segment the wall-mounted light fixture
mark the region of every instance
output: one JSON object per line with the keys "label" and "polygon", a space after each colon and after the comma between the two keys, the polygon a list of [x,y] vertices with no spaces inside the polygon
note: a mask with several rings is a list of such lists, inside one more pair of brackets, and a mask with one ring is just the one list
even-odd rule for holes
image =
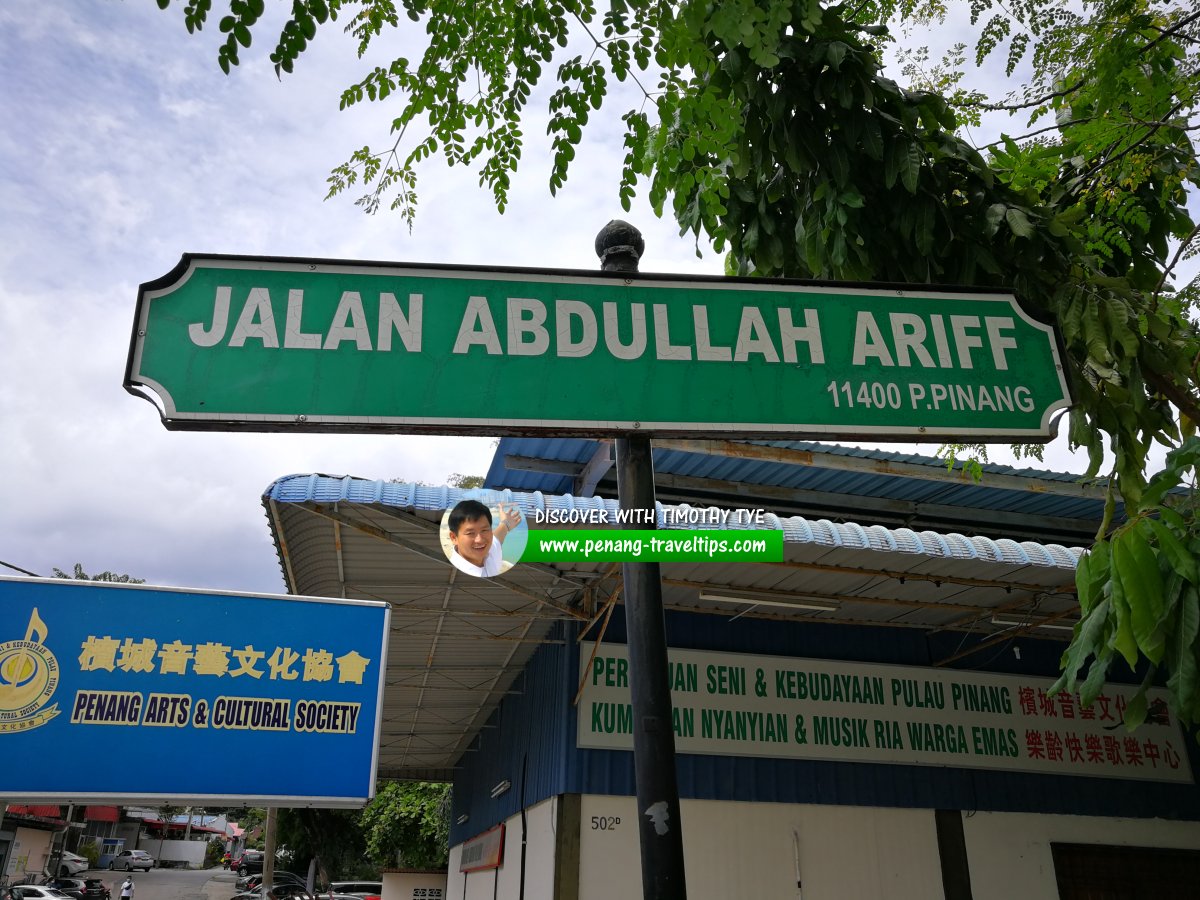
{"label": "wall-mounted light fixture", "polygon": [[492,798],[496,798],[507,792],[511,788],[511,783],[509,780],[505,779],[496,784],[491,790],[490,795]]}
{"label": "wall-mounted light fixture", "polygon": [[837,602],[812,598],[798,597],[793,600],[773,599],[767,599],[751,596],[736,596],[701,592],[698,599],[744,606],[768,606],[792,609],[802,609],[818,611],[837,611],[840,607]]}
{"label": "wall-mounted light fixture", "polygon": [[466,823],[469,819],[469,815],[465,813],[456,818],[456,825],[462,825]]}
{"label": "wall-mounted light fixture", "polygon": [[1056,630],[1072,631],[1076,620],[1060,620],[1048,621],[1036,619],[997,615],[992,617],[991,622],[995,625],[1011,627],[1021,627],[1042,628]]}

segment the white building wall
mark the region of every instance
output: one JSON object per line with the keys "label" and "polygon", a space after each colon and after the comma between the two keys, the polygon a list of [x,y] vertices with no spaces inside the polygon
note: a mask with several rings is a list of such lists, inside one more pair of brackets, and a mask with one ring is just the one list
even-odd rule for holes
{"label": "white building wall", "polygon": [[383,871],[382,876],[382,900],[447,900],[447,879],[445,873],[421,872],[393,872]]}
{"label": "white building wall", "polygon": [[[933,810],[684,800],[682,806],[688,900],[942,900],[944,895]],[[1153,820],[981,812],[962,815],[974,900],[1059,900],[1050,843],[1106,844],[1174,849],[1200,849],[1200,823]],[[579,900],[641,897],[640,855],[635,798],[589,795],[581,797]],[[521,823],[519,814],[507,820],[502,868],[463,874],[458,871],[461,846],[451,849],[447,900],[520,900]],[[551,799],[529,810],[524,900],[553,900],[556,831],[564,825],[553,820],[557,803]]]}
{"label": "white building wall", "polygon": [[[447,896],[469,900],[497,900],[521,897],[521,858],[522,830],[521,815],[517,814],[506,821],[503,863],[499,869],[463,873],[459,871],[462,844],[451,849],[448,866]],[[554,819],[557,803],[557,797],[535,805],[526,811],[526,850],[524,900],[552,900],[555,868],[555,835],[558,824]]]}
{"label": "white building wall", "polygon": [[1168,849],[1200,849],[1200,823],[1137,819],[980,812],[963,816],[963,822],[974,900],[1011,900],[1014,896],[1026,900],[1059,900],[1050,843],[1065,843],[1132,846]]}
{"label": "white building wall", "polygon": [[[528,900],[552,900],[555,868],[554,850],[556,825],[554,818],[557,801],[553,799],[532,806],[526,813],[527,846],[526,851],[524,897]],[[521,818],[519,814],[506,821],[505,864],[499,871],[499,890],[502,897],[520,898],[521,848]]]}
{"label": "white building wall", "polygon": [[145,850],[158,861],[185,862],[189,868],[203,868],[204,861],[208,840],[161,840],[153,839],[142,842],[141,849]]}
{"label": "white building wall", "polygon": [[[689,900],[839,900],[939,900],[943,896],[933,811],[800,805],[683,801],[684,853]],[[581,799],[579,900],[641,897],[640,855],[635,798],[588,795]],[[518,900],[520,893],[521,824],[519,815],[507,820],[503,864],[499,870],[459,873],[460,846],[451,849],[447,895],[455,900]],[[565,825],[554,821],[556,802],[551,799],[529,810],[524,900],[553,900],[556,831]],[[804,890],[797,890],[797,866]]]}
{"label": "white building wall", "polygon": [[[934,900],[943,896],[933,812],[917,810],[707,801],[682,801],[685,870],[689,900],[805,900],[852,897],[861,900]],[[640,854],[634,797],[584,796],[581,837],[580,900],[604,900],[641,895]]]}

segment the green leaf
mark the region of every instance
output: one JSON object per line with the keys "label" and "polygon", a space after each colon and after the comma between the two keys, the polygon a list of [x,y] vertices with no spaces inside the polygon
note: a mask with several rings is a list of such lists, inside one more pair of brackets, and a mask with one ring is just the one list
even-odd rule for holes
{"label": "green leaf", "polygon": [[1083,706],[1089,707],[1093,704],[1103,688],[1107,672],[1113,659],[1112,649],[1105,649],[1092,661],[1086,678],[1080,688],[1080,701]]}
{"label": "green leaf", "polygon": [[993,203],[987,210],[985,214],[986,232],[989,236],[995,235],[999,228],[1000,223],[1004,220],[1008,207],[1003,203]]}
{"label": "green leaf", "polygon": [[1116,540],[1114,550],[1114,562],[1117,568],[1125,570],[1120,574],[1125,584],[1127,597],[1133,612],[1133,624],[1140,643],[1145,635],[1155,629],[1161,620],[1164,606],[1163,595],[1163,584],[1157,557],[1138,521],[1134,526],[1126,528]]}
{"label": "green leaf", "polygon": [[1167,687],[1173,699],[1175,708],[1180,711],[1188,709],[1196,695],[1198,687],[1198,668],[1194,644],[1200,629],[1200,595],[1194,585],[1186,585],[1177,606],[1178,613],[1174,631],[1170,638],[1171,648],[1170,658],[1173,664],[1172,671],[1167,681]]}
{"label": "green leaf", "polygon": [[1073,690],[1079,672],[1091,656],[1099,655],[1104,649],[1100,644],[1101,638],[1108,616],[1110,600],[1104,599],[1095,607],[1091,613],[1082,618],[1076,629],[1072,640],[1060,663],[1066,680],[1065,688]]}
{"label": "green leaf", "polygon": [[1006,214],[1006,221],[1011,231],[1019,237],[1025,238],[1029,238],[1034,235],[1034,231],[1033,227],[1025,213],[1019,208],[1012,207],[1007,209]]}
{"label": "green leaf", "polygon": [[1076,584],[1082,615],[1087,616],[1102,595],[1103,587],[1111,577],[1110,569],[1111,561],[1111,546],[1108,541],[1100,540],[1080,560],[1076,570]]}
{"label": "green leaf", "polygon": [[1148,705],[1146,693],[1148,686],[1144,681],[1137,691],[1130,699],[1124,713],[1124,721],[1127,731],[1133,731],[1145,721],[1148,710]]}
{"label": "green leaf", "polygon": [[1173,569],[1191,584],[1200,584],[1200,569],[1198,569],[1196,558],[1189,552],[1171,530],[1159,519],[1143,518],[1140,525],[1147,530],[1157,539],[1160,550],[1170,563]]}
{"label": "green leaf", "polygon": [[842,63],[849,49],[847,45],[840,41],[833,41],[827,48],[826,55],[830,69],[834,71],[839,71]]}
{"label": "green leaf", "polygon": [[[1138,653],[1138,643],[1134,635],[1129,604],[1125,594],[1125,580],[1123,576],[1129,571],[1114,563],[1113,568],[1113,577],[1110,583],[1110,598],[1116,626],[1109,638],[1108,645],[1122,655],[1131,669],[1136,668]],[[1114,559],[1117,551],[1114,545]]]}
{"label": "green leaf", "polygon": [[921,166],[922,157],[916,146],[908,143],[900,169],[900,178],[906,189],[911,194],[916,194],[918,178]]}

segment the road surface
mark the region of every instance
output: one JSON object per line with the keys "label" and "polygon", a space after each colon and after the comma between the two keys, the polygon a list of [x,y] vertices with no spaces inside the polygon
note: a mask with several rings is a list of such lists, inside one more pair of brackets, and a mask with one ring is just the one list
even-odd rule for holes
{"label": "road surface", "polygon": [[[229,900],[235,892],[236,874],[219,868],[205,870],[155,869],[134,872],[135,900]],[[110,888],[112,900],[119,900],[120,887],[127,873],[95,869],[75,877],[84,878],[99,878]]]}

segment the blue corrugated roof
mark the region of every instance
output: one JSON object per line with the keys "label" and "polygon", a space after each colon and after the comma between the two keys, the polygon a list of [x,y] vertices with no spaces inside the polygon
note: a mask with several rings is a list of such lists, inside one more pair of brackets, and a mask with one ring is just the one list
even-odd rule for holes
{"label": "blue corrugated roof", "polygon": [[[956,507],[966,510],[1006,512],[1084,522],[1099,522],[1103,515],[1103,500],[1094,496],[1068,496],[1060,488],[1078,483],[1078,475],[988,463],[982,465],[983,479],[978,484],[963,480],[915,478],[893,473],[853,471],[779,461],[739,457],[656,447],[653,454],[656,476],[671,475],[748,485],[845,495],[850,498],[869,497],[920,504]],[[500,441],[485,479],[487,487],[566,494],[573,489],[573,475],[552,472],[509,469],[504,461],[509,455],[581,465],[591,459],[599,445],[598,441],[537,438],[505,438]],[[934,474],[947,471],[944,459],[922,455],[810,442],[754,441],[745,443],[755,446],[924,467]],[[1030,490],[1022,490],[988,483],[988,475],[1023,479],[1034,483]],[[1036,490],[1036,481],[1059,488],[1055,491]],[[1118,505],[1117,521],[1123,513]]]}
{"label": "blue corrugated roof", "polygon": [[[684,504],[657,504],[655,508],[658,528],[782,530],[785,543],[917,554],[943,559],[970,560],[1073,569],[1084,549],[1051,544],[926,531],[814,519],[801,516],[780,517],[768,512],[759,524],[730,522],[715,525],[711,516],[686,516],[689,511],[708,509]],[[419,510],[443,510],[451,507],[465,496],[481,497],[489,501],[517,504],[528,522],[535,521],[537,512],[604,511],[609,521],[617,521],[618,501],[611,499],[508,490],[466,489],[312,474],[287,476],[272,483],[264,493],[266,499],[287,503],[347,501]],[[686,525],[668,524],[680,520],[691,523]]]}

